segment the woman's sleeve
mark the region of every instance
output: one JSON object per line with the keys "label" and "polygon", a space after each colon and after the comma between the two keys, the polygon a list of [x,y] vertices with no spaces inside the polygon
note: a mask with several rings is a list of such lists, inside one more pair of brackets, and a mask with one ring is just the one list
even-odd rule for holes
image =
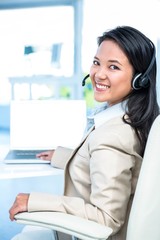
{"label": "woman's sleeve", "polygon": [[54,152],[53,156],[51,160],[51,165],[54,167],[61,168],[59,169],[64,169],[65,166],[73,150],[68,148],[61,147],[57,147],[55,151]]}

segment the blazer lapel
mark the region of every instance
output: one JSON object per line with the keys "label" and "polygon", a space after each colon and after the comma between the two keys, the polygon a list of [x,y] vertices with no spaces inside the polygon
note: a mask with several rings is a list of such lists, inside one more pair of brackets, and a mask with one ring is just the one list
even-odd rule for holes
{"label": "blazer lapel", "polygon": [[68,164],[74,155],[77,151],[82,145],[91,132],[95,129],[95,128],[94,124],[87,132],[83,137],[81,141],[78,146],[74,149],[68,161],[67,160],[67,164]]}

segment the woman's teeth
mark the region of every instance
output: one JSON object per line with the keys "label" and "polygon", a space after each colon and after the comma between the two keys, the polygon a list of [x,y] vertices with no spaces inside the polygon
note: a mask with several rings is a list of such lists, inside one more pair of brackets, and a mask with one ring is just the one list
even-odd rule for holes
{"label": "woman's teeth", "polygon": [[110,88],[110,86],[106,85],[95,84],[97,85],[95,86],[99,89],[107,90],[105,89]]}

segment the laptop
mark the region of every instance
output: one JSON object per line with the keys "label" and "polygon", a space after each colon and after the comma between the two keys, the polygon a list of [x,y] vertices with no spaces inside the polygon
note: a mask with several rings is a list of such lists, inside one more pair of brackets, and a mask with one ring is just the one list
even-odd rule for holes
{"label": "laptop", "polygon": [[49,150],[54,149],[58,146],[62,146],[70,148],[75,148],[81,140],[86,126],[86,104],[84,100],[20,100],[22,101],[12,100],[10,106],[10,149],[4,160],[4,163],[14,164],[29,163],[49,163],[49,161],[44,160],[36,158],[36,154],[40,152]]}

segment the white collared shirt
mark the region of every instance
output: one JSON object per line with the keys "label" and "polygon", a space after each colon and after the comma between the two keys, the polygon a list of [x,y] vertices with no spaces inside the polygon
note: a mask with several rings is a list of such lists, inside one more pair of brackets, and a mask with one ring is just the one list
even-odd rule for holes
{"label": "white collared shirt", "polygon": [[94,115],[88,117],[88,125],[87,129],[90,129],[94,124],[96,129],[98,127],[107,121],[111,119],[119,116],[123,116],[125,113],[125,111],[126,101],[123,102],[121,102],[112,106],[107,106],[103,107],[103,109],[99,111],[99,112]]}
{"label": "white collared shirt", "polygon": [[104,110],[96,114],[94,117],[95,128],[99,127],[101,125],[107,121],[111,119],[119,116],[123,116],[125,114],[124,107],[123,108],[122,103],[117,103],[119,104],[116,104],[110,107],[108,107]]}

